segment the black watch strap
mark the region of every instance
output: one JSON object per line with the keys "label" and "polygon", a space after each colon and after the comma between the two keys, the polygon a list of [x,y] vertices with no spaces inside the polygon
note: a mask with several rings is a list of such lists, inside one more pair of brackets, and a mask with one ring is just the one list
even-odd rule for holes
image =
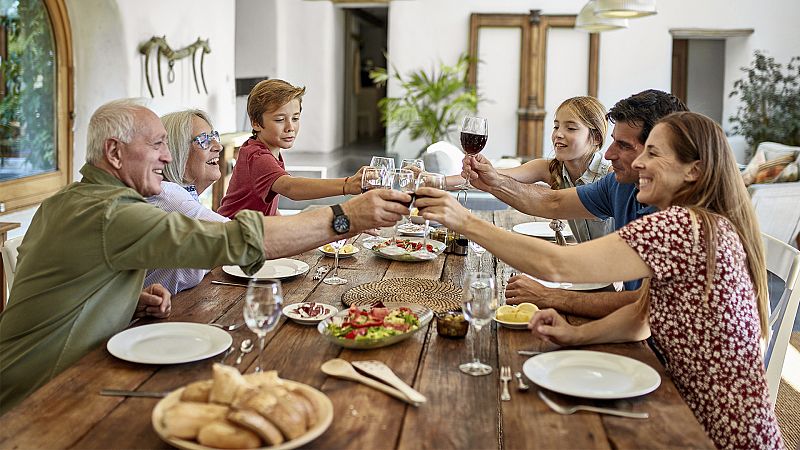
{"label": "black watch strap", "polygon": [[350,231],[350,223],[349,218],[345,214],[342,208],[339,204],[334,204],[336,205],[331,205],[331,209],[333,210],[334,216],[332,223],[332,227],[337,234],[344,234]]}

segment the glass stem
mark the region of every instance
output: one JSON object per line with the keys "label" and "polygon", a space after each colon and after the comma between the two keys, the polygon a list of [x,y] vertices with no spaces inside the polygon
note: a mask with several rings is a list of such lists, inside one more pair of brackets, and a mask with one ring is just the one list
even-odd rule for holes
{"label": "glass stem", "polygon": [[265,347],[265,335],[260,335],[259,338],[259,354],[257,359],[257,363],[255,371],[257,372],[261,372],[263,351]]}
{"label": "glass stem", "polygon": [[337,247],[335,250],[335,260],[334,275],[333,273],[335,279],[336,278],[338,277],[339,252],[339,250]]}
{"label": "glass stem", "polygon": [[475,334],[473,342],[473,364],[478,365],[480,364],[481,338],[481,327],[475,325]]}
{"label": "glass stem", "polygon": [[425,220],[424,225],[425,226],[423,235],[424,239],[423,251],[427,252],[428,240],[428,238],[429,220]]}

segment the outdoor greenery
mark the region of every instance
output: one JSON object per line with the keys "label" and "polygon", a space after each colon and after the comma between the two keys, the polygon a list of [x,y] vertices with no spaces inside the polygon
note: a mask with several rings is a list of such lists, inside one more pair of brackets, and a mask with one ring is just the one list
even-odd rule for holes
{"label": "outdoor greenery", "polygon": [[[454,65],[441,64],[438,68],[433,68],[428,72],[423,69],[414,70],[403,77],[394,67],[392,76],[400,85],[402,92],[399,97],[389,97],[379,100],[379,106],[383,122],[391,132],[393,146],[400,134],[407,131],[412,140],[423,139],[426,146],[440,140],[447,140],[449,133],[455,129],[462,117],[468,113],[476,113],[480,99],[476,87],[467,85],[467,71],[470,61],[468,55],[462,54]],[[377,68],[370,72],[370,77],[377,85],[385,85],[390,77],[385,68]]]}
{"label": "outdoor greenery", "polygon": [[7,57],[0,62],[0,75],[5,88],[0,96],[0,162],[5,163],[7,158],[25,158],[24,175],[56,169],[55,136],[55,49],[48,15],[42,1],[0,1],[0,32],[6,33]]}
{"label": "outdoor greenery", "polygon": [[800,57],[796,56],[790,59],[785,71],[782,65],[760,51],[755,51],[751,66],[741,68],[747,76],[736,81],[730,97],[738,96],[742,103],[735,115],[729,119],[733,125],[732,133],[743,135],[751,147],[747,158],[752,156],[753,149],[761,142],[770,141],[796,146],[800,145]]}

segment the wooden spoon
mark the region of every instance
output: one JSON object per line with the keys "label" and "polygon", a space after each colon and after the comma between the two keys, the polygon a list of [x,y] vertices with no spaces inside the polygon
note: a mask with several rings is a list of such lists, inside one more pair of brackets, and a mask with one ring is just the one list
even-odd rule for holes
{"label": "wooden spoon", "polygon": [[327,361],[321,366],[321,370],[328,375],[359,382],[418,407],[419,403],[413,401],[400,391],[394,388],[374,380],[358,373],[352,365],[347,360],[336,358]]}
{"label": "wooden spoon", "polygon": [[391,368],[381,361],[355,361],[351,364],[359,370],[373,377],[383,381],[401,391],[411,400],[416,403],[423,403],[427,401],[426,397],[407,384],[394,373]]}

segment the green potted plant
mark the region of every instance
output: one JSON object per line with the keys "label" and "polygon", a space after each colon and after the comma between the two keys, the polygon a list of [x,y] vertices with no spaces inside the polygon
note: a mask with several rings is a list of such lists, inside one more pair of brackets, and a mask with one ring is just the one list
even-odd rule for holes
{"label": "green potted plant", "polygon": [[729,97],[739,96],[741,103],[736,114],[730,117],[730,121],[733,125],[731,133],[743,135],[749,146],[748,160],[752,157],[755,148],[760,142],[771,141],[793,146],[800,146],[800,57],[792,57],[784,71],[783,66],[757,49],[750,67],[740,68],[747,76],[734,82],[734,87]]}
{"label": "green potted plant", "polygon": [[[399,84],[402,92],[399,97],[387,97],[380,100],[378,104],[384,125],[391,130],[392,145],[395,144],[400,134],[407,131],[412,140],[423,139],[426,146],[440,140],[447,140],[449,133],[454,130],[460,120],[466,113],[476,113],[480,99],[476,87],[470,86],[467,81],[467,71],[470,61],[468,55],[462,54],[454,65],[441,64],[428,72],[423,69],[414,70],[404,76],[394,68],[392,76]],[[370,72],[370,78],[378,85],[385,86],[390,76],[385,68],[376,68]]]}

